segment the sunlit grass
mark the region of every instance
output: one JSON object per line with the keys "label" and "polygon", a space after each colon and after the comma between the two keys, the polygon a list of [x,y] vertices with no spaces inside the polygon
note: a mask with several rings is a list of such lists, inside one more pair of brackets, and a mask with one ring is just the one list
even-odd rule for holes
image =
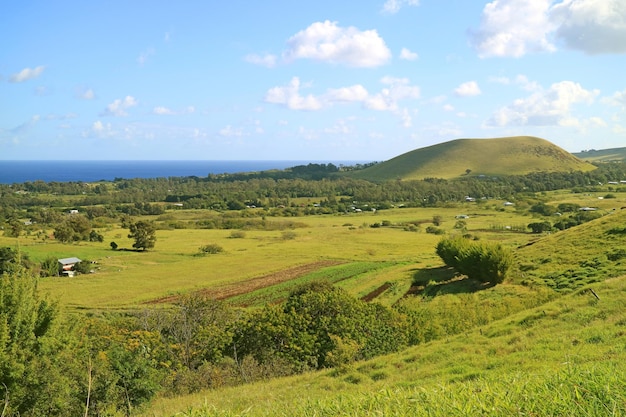
{"label": "sunlit grass", "polygon": [[623,309],[626,298],[626,276],[593,286],[598,299],[586,289],[529,310],[521,311],[500,320],[460,334],[414,347],[402,352],[335,369],[237,387],[204,392],[174,399],[156,401],[145,415],[158,416],[184,415],[189,416],[395,416],[418,415],[428,416],[519,415],[527,416],[550,415],[620,416],[626,414],[626,370],[623,366],[626,356],[626,314]]}

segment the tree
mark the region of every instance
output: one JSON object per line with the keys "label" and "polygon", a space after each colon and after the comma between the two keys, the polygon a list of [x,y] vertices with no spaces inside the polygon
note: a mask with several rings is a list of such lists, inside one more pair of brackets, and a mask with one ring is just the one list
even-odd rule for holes
{"label": "tree", "polygon": [[552,226],[550,222],[535,222],[533,223],[529,223],[527,227],[531,229],[533,233],[537,233],[535,234],[546,232],[548,232],[552,230]]}
{"label": "tree", "polygon": [[139,221],[130,223],[129,228],[130,232],[128,237],[135,240],[133,247],[134,248],[142,251],[154,248],[156,240],[156,228],[154,222],[150,221]]}
{"label": "tree", "polygon": [[65,355],[67,344],[60,341],[57,323],[58,319],[58,310],[54,304],[39,296],[37,289],[37,278],[19,265],[15,270],[0,276],[0,354],[0,390],[7,401],[2,415],[19,415],[23,416],[38,415],[79,415],[82,399],[67,389],[75,383],[65,367],[73,361],[68,361]]}
{"label": "tree", "polygon": [[89,240],[92,230],[90,221],[86,216],[79,214],[71,214],[65,218],[62,222],[55,227],[54,234],[55,238],[61,242],[66,243],[84,240],[84,241]]}

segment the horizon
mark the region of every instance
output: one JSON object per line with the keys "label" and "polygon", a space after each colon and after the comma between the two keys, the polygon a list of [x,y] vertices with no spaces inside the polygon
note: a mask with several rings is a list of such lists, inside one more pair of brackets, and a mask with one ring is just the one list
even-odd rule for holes
{"label": "horizon", "polygon": [[415,0],[365,0],[358,7],[331,1],[296,3],[273,1],[258,5],[238,1],[216,4],[197,1],[173,5],[141,1],[130,3],[117,0],[107,2],[8,3],[0,20],[0,35],[11,40],[0,51],[0,95],[5,105],[0,115],[0,148],[3,160],[54,160],[67,153],[84,160],[212,160],[219,161],[288,160],[309,161],[338,160],[383,161],[413,150],[461,138],[535,136],[545,139],[571,153],[623,147],[626,142],[626,83],[621,76],[626,63],[626,3],[616,0],[501,0],[447,4]]}

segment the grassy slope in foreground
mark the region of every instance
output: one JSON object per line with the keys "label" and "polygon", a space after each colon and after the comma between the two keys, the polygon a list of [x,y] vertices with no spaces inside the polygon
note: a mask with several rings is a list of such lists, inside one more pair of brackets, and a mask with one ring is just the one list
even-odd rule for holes
{"label": "grassy slope in foreground", "polygon": [[589,163],[584,162],[557,146],[544,139],[526,136],[487,139],[459,139],[411,151],[363,170],[348,174],[358,178],[376,181],[400,179],[409,180],[420,180],[428,177],[449,179],[463,176],[470,170],[470,175],[521,175],[533,172],[555,172],[588,171],[596,168]]}
{"label": "grassy slope in foreground", "polygon": [[520,270],[516,275],[515,281],[530,282],[548,286],[558,291],[569,291],[591,283],[626,274],[626,209],[612,211],[600,218],[569,229],[542,236],[534,242],[518,250],[516,255],[520,261]]}
{"label": "grassy slope in foreground", "polygon": [[[207,391],[191,396],[157,401],[146,415],[155,416],[293,416],[442,416],[563,415],[608,416],[626,415],[626,332],[626,276],[593,285],[593,289],[599,300],[586,288],[533,309],[524,311],[460,335],[414,347],[403,352],[336,370],[330,370],[215,391]],[[186,409],[185,414],[175,414]]]}

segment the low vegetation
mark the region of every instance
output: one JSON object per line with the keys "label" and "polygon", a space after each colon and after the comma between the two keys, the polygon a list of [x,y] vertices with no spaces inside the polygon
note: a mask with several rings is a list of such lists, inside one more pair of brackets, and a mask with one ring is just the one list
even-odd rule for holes
{"label": "low vegetation", "polygon": [[[0,395],[3,416],[72,415],[226,416],[415,415],[626,415],[624,314],[626,265],[626,188],[619,182],[626,174],[622,164],[599,164],[592,169],[482,176],[467,158],[451,159],[448,168],[463,171],[457,179],[430,178],[416,182],[399,175],[410,163],[347,167],[313,164],[275,172],[184,178],[119,180],[95,183],[35,183],[0,185]],[[571,159],[536,138],[519,138],[518,145],[534,156],[570,163]],[[481,150],[472,139],[427,150],[452,155],[455,147]],[[74,259],[73,278],[63,273],[60,258]],[[391,182],[373,172],[391,167]]]}

